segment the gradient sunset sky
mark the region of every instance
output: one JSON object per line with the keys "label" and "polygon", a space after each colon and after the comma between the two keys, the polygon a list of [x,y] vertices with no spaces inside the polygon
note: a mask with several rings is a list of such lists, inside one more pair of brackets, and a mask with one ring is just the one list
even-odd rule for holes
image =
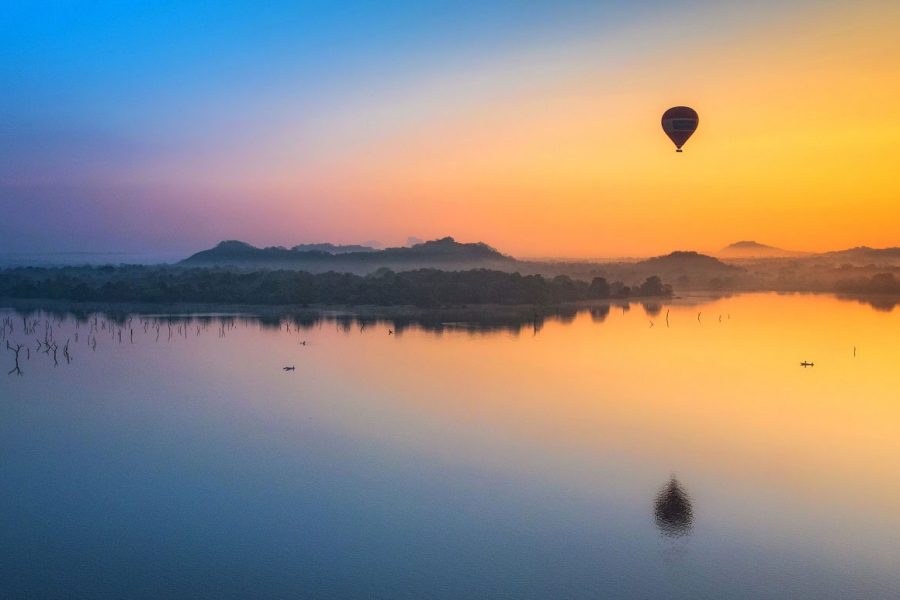
{"label": "gradient sunset sky", "polygon": [[[745,238],[801,251],[900,244],[900,2],[892,0],[781,2],[550,2],[521,0],[490,2],[9,2],[0,3],[0,252],[199,250],[223,239],[241,239],[261,246],[317,242],[404,244],[408,236],[485,241],[513,255],[587,257],[655,255],[678,249],[712,250]],[[676,104],[689,104],[700,113],[700,128],[678,155],[659,127],[662,111]]]}

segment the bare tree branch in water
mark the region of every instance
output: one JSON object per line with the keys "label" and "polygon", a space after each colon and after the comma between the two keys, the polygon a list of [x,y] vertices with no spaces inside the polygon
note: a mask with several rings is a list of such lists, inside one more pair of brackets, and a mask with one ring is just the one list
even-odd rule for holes
{"label": "bare tree branch in water", "polygon": [[22,373],[19,362],[19,356],[20,352],[23,347],[21,344],[17,344],[14,348],[7,340],[6,346],[10,351],[14,352],[14,368],[7,373],[12,374],[22,375]]}

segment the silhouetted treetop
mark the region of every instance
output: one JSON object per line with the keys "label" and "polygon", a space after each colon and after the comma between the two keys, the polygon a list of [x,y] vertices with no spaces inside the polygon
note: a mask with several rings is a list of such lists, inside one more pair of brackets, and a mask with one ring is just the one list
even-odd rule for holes
{"label": "silhouetted treetop", "polygon": [[0,297],[103,302],[265,304],[301,305],[321,304],[352,305],[410,305],[432,307],[474,304],[530,304],[545,305],[631,295],[662,296],[671,294],[671,287],[652,276],[636,290],[618,283],[611,286],[602,278],[596,278],[590,283],[564,276],[547,279],[541,276],[480,269],[457,271],[426,269],[397,272],[383,267],[366,276],[332,272],[314,274],[296,270],[263,270],[245,271],[214,267],[206,268],[120,266],[109,267],[13,268],[0,271]]}

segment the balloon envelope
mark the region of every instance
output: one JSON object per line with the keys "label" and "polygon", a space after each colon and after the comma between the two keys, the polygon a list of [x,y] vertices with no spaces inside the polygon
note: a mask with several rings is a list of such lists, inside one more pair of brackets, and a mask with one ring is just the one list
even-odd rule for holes
{"label": "balloon envelope", "polygon": [[662,126],[664,131],[676,146],[676,151],[681,152],[681,148],[694,132],[698,126],[699,120],[698,114],[693,109],[683,106],[669,108],[662,116]]}

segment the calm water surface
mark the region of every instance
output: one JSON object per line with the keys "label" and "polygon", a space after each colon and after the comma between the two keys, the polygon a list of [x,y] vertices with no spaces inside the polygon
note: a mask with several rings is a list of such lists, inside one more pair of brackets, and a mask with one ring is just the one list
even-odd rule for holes
{"label": "calm water surface", "polygon": [[[10,598],[774,598],[898,598],[900,590],[900,313],[824,296],[748,295],[672,306],[596,309],[568,318],[485,332],[462,323],[423,327],[329,319],[303,323],[245,318],[90,317],[79,322],[70,317],[0,310],[0,319],[10,318],[0,345],[0,589]],[[21,375],[5,373],[15,365],[5,342],[20,344]]]}

